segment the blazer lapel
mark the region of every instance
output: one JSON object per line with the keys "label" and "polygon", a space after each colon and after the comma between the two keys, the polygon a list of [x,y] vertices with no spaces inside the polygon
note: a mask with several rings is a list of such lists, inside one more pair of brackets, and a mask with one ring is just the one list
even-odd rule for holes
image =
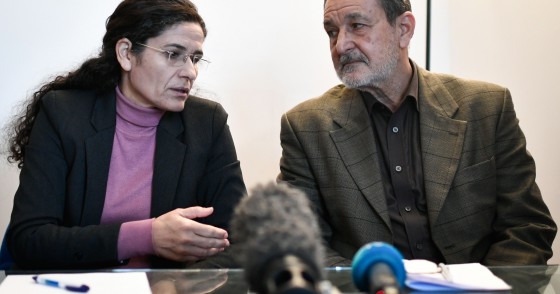
{"label": "blazer lapel", "polygon": [[82,213],[81,225],[99,224],[103,209],[108,177],[116,122],[116,102],[115,94],[112,93],[102,97],[97,97],[92,114],[91,123],[97,133],[93,136],[87,138],[85,143],[86,153],[86,181],[87,185],[83,207],[88,207]]}
{"label": "blazer lapel", "polygon": [[333,114],[333,121],[341,128],[330,132],[331,137],[345,166],[359,189],[371,205],[384,221],[388,228],[391,228],[381,176],[378,158],[378,153],[369,116],[361,96],[357,90],[353,90],[346,88],[341,88],[342,93],[333,96],[331,99],[339,99],[334,103],[335,107],[331,111]]}
{"label": "blazer lapel", "polygon": [[431,223],[435,224],[440,211],[448,194],[458,166],[463,145],[466,128],[466,121],[452,119],[459,106],[437,77],[419,68],[419,102],[421,145],[422,153],[425,189]]}
{"label": "blazer lapel", "polygon": [[[114,93],[104,97],[98,98],[95,104],[91,120],[93,126],[97,133],[86,140],[87,181],[88,187],[86,191],[84,207],[89,207],[83,211],[81,225],[98,224],[101,218],[105,197],[116,122],[116,99]],[[184,131],[179,114],[175,113],[166,113],[162,119],[158,128],[156,138],[156,148],[152,194],[151,213],[152,217],[158,216],[171,209],[181,169],[186,146],[177,139],[178,135]]]}
{"label": "blazer lapel", "polygon": [[167,112],[162,119],[157,129],[155,159],[152,191],[151,216],[156,217],[171,210],[182,168],[184,159],[187,149],[187,145],[176,139],[184,130],[180,115],[179,113]]}

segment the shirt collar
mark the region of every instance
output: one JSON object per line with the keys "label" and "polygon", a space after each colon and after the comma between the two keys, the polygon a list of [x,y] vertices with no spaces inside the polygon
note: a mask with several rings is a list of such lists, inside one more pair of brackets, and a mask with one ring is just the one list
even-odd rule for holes
{"label": "shirt collar", "polygon": [[[412,70],[412,76],[406,91],[405,99],[410,97],[414,99],[415,103],[416,109],[418,109],[418,104],[419,82],[418,69],[416,65],[413,61],[409,59],[409,63],[411,64]],[[372,95],[368,92],[364,91],[360,91],[361,94],[368,110],[368,112],[371,112],[373,106],[380,102]]]}

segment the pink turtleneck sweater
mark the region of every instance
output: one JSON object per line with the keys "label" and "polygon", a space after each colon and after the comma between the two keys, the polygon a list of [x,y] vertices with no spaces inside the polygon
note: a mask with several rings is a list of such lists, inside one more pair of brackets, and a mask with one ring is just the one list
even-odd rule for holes
{"label": "pink turtleneck sweater", "polygon": [[128,98],[124,96],[117,86],[116,91],[116,126],[104,206],[101,220],[101,224],[116,223],[122,223],[119,234],[118,243],[118,260],[131,259],[128,267],[148,267],[146,256],[154,253],[151,230],[153,220],[150,216],[155,147],[156,130],[164,111],[154,108],[147,108],[136,105]]}

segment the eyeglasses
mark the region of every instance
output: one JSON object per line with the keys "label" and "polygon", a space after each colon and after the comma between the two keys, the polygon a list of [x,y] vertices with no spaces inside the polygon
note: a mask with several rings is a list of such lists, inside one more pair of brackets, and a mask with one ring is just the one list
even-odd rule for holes
{"label": "eyeglasses", "polygon": [[202,68],[206,68],[211,61],[204,59],[202,54],[195,54],[197,53],[189,54],[183,54],[158,48],[152,47],[148,45],[137,42],[135,43],[144,47],[152,49],[162,53],[166,54],[168,61],[171,66],[178,67],[185,65],[189,59],[192,63],[197,69]]}

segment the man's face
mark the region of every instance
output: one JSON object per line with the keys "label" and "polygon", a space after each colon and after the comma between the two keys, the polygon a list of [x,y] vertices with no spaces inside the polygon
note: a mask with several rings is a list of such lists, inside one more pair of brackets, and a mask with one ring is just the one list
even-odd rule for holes
{"label": "man's face", "polygon": [[327,0],[324,9],[324,27],[330,41],[331,55],[336,72],[341,81],[349,87],[355,88],[368,87],[381,87],[385,81],[389,80],[394,73],[400,58],[399,34],[397,26],[391,26],[386,18],[384,11],[377,0]]}

